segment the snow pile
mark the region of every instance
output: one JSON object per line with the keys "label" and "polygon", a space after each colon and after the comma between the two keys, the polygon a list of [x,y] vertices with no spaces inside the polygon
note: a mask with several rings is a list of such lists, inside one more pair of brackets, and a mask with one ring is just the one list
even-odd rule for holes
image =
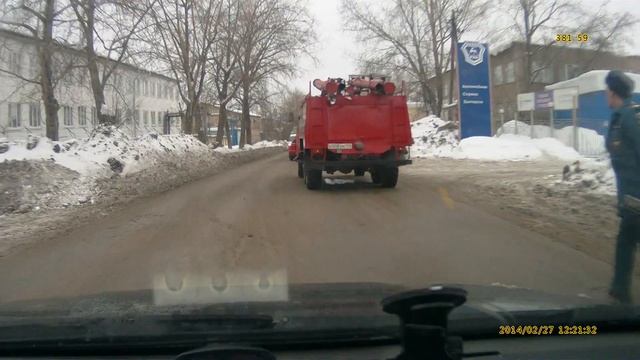
{"label": "snow pile", "polygon": [[462,140],[458,148],[453,152],[451,157],[458,159],[489,160],[530,160],[542,157],[543,153],[536,145],[529,141],[525,141],[525,137],[515,136],[507,136],[498,138],[492,137],[479,137],[466,138]]}
{"label": "snow pile", "polygon": [[[105,190],[117,194],[134,196],[139,193],[158,191],[174,184],[179,184],[206,174],[210,169],[223,167],[227,162],[219,163],[224,156],[190,135],[162,135],[151,133],[134,139],[115,127],[99,127],[86,139],[54,142],[46,138],[31,137],[26,141],[9,141],[0,139],[0,214],[8,212],[25,212],[42,208],[57,208],[94,202],[97,197],[105,196]],[[224,155],[231,164],[255,157],[250,150],[241,153]],[[260,153],[276,146],[281,146],[281,142],[262,142],[245,148]]]}
{"label": "snow pile", "polygon": [[109,176],[115,173],[125,175],[146,169],[154,166],[170,157],[179,157],[187,154],[203,154],[211,152],[209,147],[190,135],[160,135],[151,133],[137,139],[132,139],[116,127],[102,127],[97,129],[86,139],[61,142],[54,142],[46,138],[32,137],[26,142],[17,142],[7,143],[8,150],[0,155],[0,161],[9,160],[48,160],[56,163],[87,177],[100,177]]}
{"label": "snow pile", "polygon": [[289,143],[285,140],[278,140],[268,141],[264,140],[257,142],[257,143],[245,146],[245,148],[250,150],[253,149],[257,149],[269,147],[279,147],[277,146],[284,147],[282,146],[287,147]]}
{"label": "snow pile", "polygon": [[[558,140],[566,146],[573,146],[573,141],[574,133],[573,126],[566,126],[561,128],[557,128],[552,131],[550,126],[544,125],[535,125],[532,127],[527,123],[515,120],[511,120],[498,129],[497,134],[513,134],[531,136],[538,138],[552,137]],[[586,155],[599,155],[605,153],[605,140],[603,136],[599,134],[594,130],[586,128],[578,127],[577,132],[578,142],[577,147],[579,153]]]}
{"label": "snow pile", "polygon": [[448,157],[451,153],[458,145],[459,141],[458,136],[457,126],[451,122],[443,120],[435,116],[429,116],[411,123],[411,130],[414,143],[411,149],[411,155],[415,157]]}
{"label": "snow pile", "polygon": [[429,116],[412,123],[412,134],[414,141],[411,152],[413,157],[446,157],[458,159],[487,160],[516,160],[555,159],[567,161],[574,161],[581,158],[580,154],[572,148],[553,138],[546,138],[532,139],[527,136],[521,135],[506,134],[496,137],[471,137],[458,141],[456,125],[433,116]]}
{"label": "snow pile", "polygon": [[241,148],[237,145],[233,145],[231,149],[226,146],[221,146],[214,149],[215,152],[225,153],[251,150],[260,149],[271,147],[287,147],[289,143],[285,140],[276,140],[268,141],[264,140],[258,142],[254,144],[248,144]]}
{"label": "snow pile", "polygon": [[534,139],[520,135],[506,134],[498,137],[471,137],[462,140],[456,150],[451,154],[453,158],[462,159],[487,160],[533,160],[541,158],[567,160],[576,160],[582,157],[573,149],[564,145],[557,140],[552,138]]}
{"label": "snow pile", "polygon": [[566,165],[563,169],[562,176],[562,180],[555,181],[553,185],[560,187],[570,188],[569,189],[609,194],[613,195],[616,194],[616,184],[615,175],[608,160],[604,162],[598,161],[583,163],[576,161],[570,165]]}

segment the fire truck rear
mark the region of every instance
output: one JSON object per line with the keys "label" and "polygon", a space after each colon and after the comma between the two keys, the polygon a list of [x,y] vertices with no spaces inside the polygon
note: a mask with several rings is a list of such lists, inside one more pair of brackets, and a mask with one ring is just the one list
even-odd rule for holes
{"label": "fire truck rear", "polygon": [[314,80],[313,85],[322,92],[319,96],[307,95],[303,107],[303,115],[300,119],[295,145],[298,164],[298,175],[304,178],[308,189],[318,189],[323,185],[322,172],[333,173],[337,171],[347,174],[353,171],[356,176],[362,176],[368,171],[374,183],[390,188],[395,187],[398,179],[398,166],[410,164],[409,151],[412,141],[406,98],[402,90],[397,94],[395,84],[386,80],[385,76],[373,76],[351,75],[348,80],[340,79]]}

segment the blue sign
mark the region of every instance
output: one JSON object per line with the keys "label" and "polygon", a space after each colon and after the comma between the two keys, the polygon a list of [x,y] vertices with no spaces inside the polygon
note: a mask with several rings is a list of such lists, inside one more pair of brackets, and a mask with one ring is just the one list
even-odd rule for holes
{"label": "blue sign", "polygon": [[473,136],[492,136],[491,115],[490,79],[489,56],[488,44],[473,42],[458,43],[457,49],[459,98],[459,113],[461,138],[465,138]]}

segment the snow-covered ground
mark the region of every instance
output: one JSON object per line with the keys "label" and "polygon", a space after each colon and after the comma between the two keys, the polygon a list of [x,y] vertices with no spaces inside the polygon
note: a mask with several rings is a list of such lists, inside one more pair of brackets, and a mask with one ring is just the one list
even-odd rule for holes
{"label": "snow-covered ground", "polygon": [[[615,193],[615,179],[608,160],[604,154],[598,157],[584,157],[568,144],[572,143],[573,131],[571,127],[555,130],[553,138],[548,136],[551,132],[550,127],[539,125],[533,127],[534,139],[524,134],[531,134],[532,128],[521,122],[510,121],[498,130],[498,136],[490,137],[477,136],[459,140],[457,127],[452,123],[433,116],[428,116],[412,123],[412,134],[414,141],[411,151],[412,157],[423,158],[440,158],[463,159],[483,161],[542,161],[565,162],[565,168],[559,167],[558,172],[565,170],[565,176],[560,180],[551,180],[543,186],[561,186],[610,194]],[[582,147],[603,154],[604,139],[593,130],[578,128],[578,134]],[[514,134],[516,126],[519,134]]]}
{"label": "snow-covered ground", "polygon": [[[535,138],[552,138],[556,139],[566,146],[573,146],[574,142],[574,130],[572,126],[567,126],[559,129],[555,128],[552,130],[550,126],[544,125],[531,125],[520,121],[512,120],[507,122],[497,130],[497,134],[501,135],[506,134],[511,134],[527,136]],[[605,153],[605,140],[603,136],[599,134],[594,130],[586,128],[577,127],[577,149],[580,154],[599,155]]]}
{"label": "snow-covered ground", "polygon": [[232,152],[253,150],[258,149],[270,147],[288,146],[288,142],[285,140],[277,140],[267,141],[263,140],[255,143],[246,145],[242,148],[237,145],[232,146],[232,149],[225,146],[216,148],[213,151],[225,153]]}
{"label": "snow-covered ground", "polygon": [[265,141],[240,149],[214,149],[202,143],[190,135],[161,135],[153,133],[137,138],[131,138],[115,127],[103,127],[96,129],[87,139],[54,142],[46,138],[32,137],[25,141],[17,142],[0,139],[0,214],[7,212],[24,212],[44,208],[65,207],[76,204],[93,203],[104,186],[110,179],[139,177],[159,183],[170,182],[172,178],[184,177],[205,171],[226,156],[223,152],[240,153],[273,147],[283,147],[286,142],[276,141]]}
{"label": "snow-covered ground", "polygon": [[571,161],[581,159],[580,154],[570,147],[565,145],[557,139],[548,137],[532,139],[523,135],[505,134],[493,137],[485,137],[481,136],[467,138],[460,141],[458,137],[458,130],[454,124],[434,116],[429,116],[412,123],[412,133],[414,140],[414,144],[412,148],[412,157],[445,157],[457,159],[490,160],[542,160],[550,158]]}

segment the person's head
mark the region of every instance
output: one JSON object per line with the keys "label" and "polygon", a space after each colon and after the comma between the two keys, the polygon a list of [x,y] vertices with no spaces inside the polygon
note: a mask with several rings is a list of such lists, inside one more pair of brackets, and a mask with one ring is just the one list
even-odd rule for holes
{"label": "person's head", "polygon": [[608,106],[611,108],[617,108],[621,107],[626,99],[630,98],[634,88],[634,81],[621,71],[617,70],[612,70],[606,75],[605,82],[607,86],[607,96]]}

